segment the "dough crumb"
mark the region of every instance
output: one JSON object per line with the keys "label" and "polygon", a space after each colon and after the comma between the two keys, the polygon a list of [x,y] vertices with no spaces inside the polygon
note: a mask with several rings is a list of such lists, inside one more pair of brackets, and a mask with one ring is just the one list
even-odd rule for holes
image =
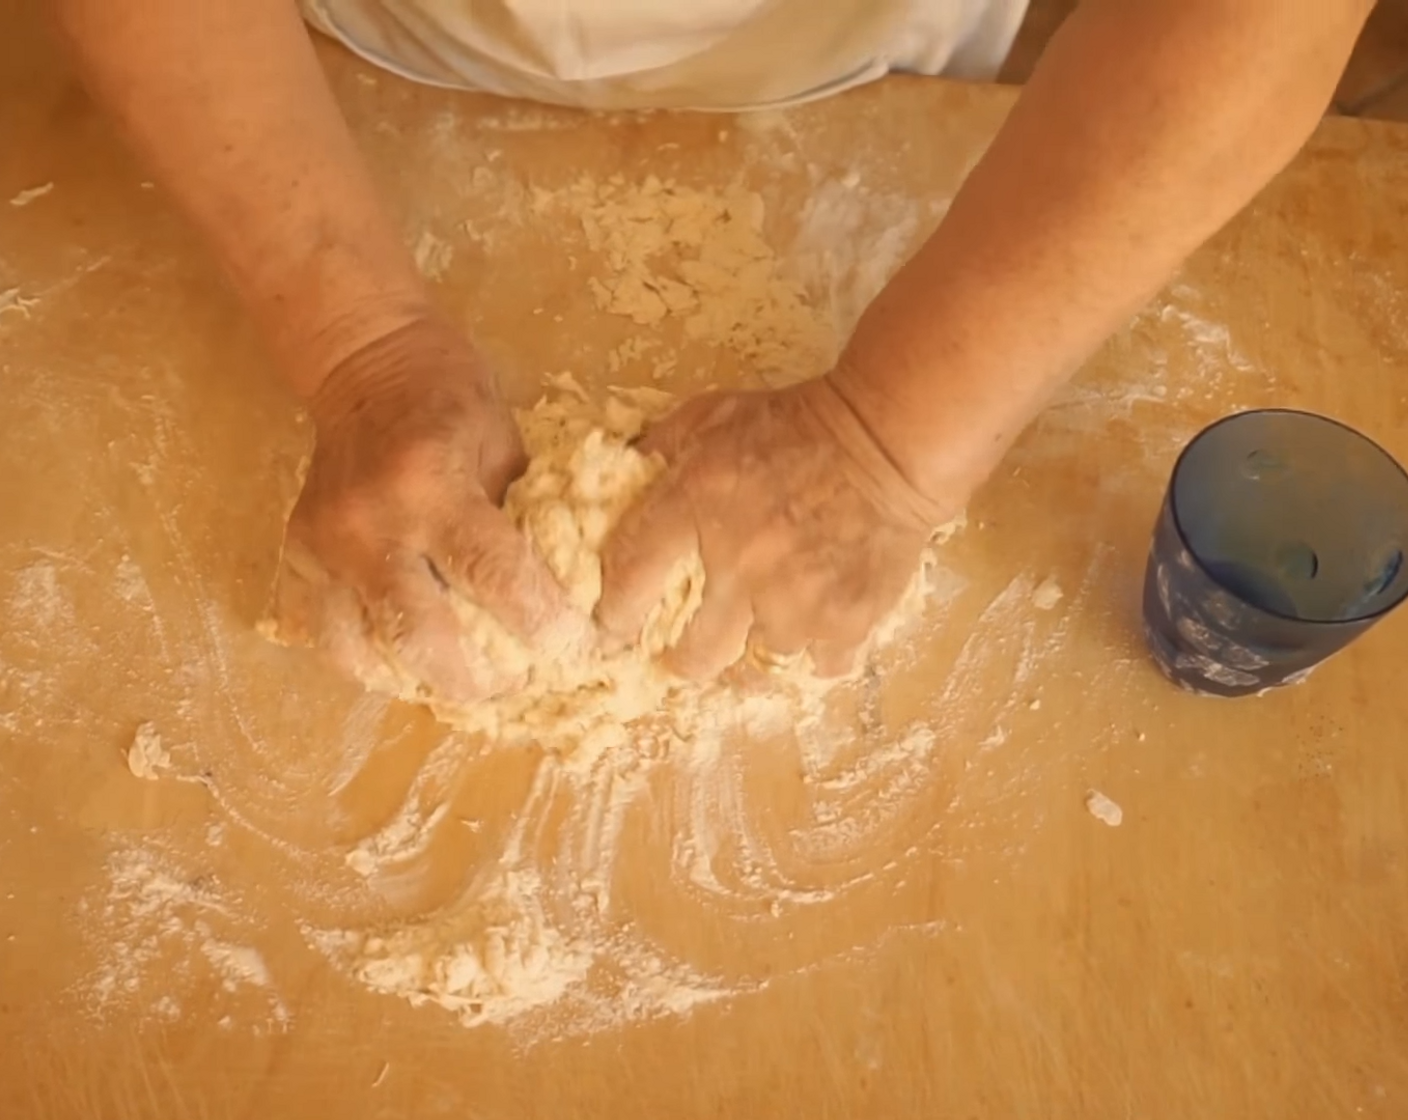
{"label": "dough crumb", "polygon": [[1032,603],[1039,610],[1048,611],[1053,609],[1064,597],[1064,593],[1059,584],[1054,577],[1049,577],[1035,588],[1032,595]]}
{"label": "dough crumb", "polygon": [[452,265],[454,258],[454,246],[428,230],[422,230],[413,247],[413,254],[417,268],[423,277],[433,281],[442,279]]}
{"label": "dough crumb", "polygon": [[1091,790],[1086,794],[1085,803],[1087,811],[1098,820],[1110,827],[1118,827],[1122,822],[1123,813],[1120,805],[1104,794],[1095,790]]}
{"label": "dough crumb", "polygon": [[11,310],[27,319],[32,319],[31,309],[39,305],[39,299],[22,296],[19,287],[14,287],[0,291],[0,314]]}
{"label": "dough crumb", "polygon": [[16,208],[24,207],[35,200],[48,194],[54,189],[54,182],[50,182],[31,188],[22,190],[9,200],[9,205]]}
{"label": "dough crumb", "polygon": [[961,510],[953,519],[937,528],[931,536],[930,543],[936,545],[946,544],[955,536],[967,528],[968,522],[966,510]]}
{"label": "dough crumb", "polygon": [[140,779],[156,781],[169,771],[171,759],[162,742],[161,736],[150,722],[144,722],[137,729],[126,756],[129,769],[133,775]]}

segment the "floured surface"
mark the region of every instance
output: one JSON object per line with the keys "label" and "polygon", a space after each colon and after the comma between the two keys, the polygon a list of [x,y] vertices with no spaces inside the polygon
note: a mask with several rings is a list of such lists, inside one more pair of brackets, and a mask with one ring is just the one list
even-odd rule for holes
{"label": "floured surface", "polygon": [[[429,916],[388,930],[330,930],[304,926],[307,939],[372,989],[455,1012],[465,1025],[514,1022],[546,1013],[572,1029],[588,1029],[606,1016],[637,1018],[681,1011],[736,991],[719,979],[702,975],[623,928],[612,896],[625,816],[656,782],[698,787],[690,794],[690,825],[673,840],[691,885],[724,892],[713,865],[720,845],[737,841],[736,828],[711,819],[707,806],[728,792],[721,764],[731,746],[793,735],[806,750],[834,756],[839,729],[826,729],[827,695],[845,683],[814,678],[803,665],[700,683],[675,678],[660,663],[700,604],[706,574],[697,555],[680,562],[636,644],[608,653],[587,642],[540,653],[529,652],[473,603],[458,601],[471,639],[507,673],[523,675],[524,685],[501,697],[469,705],[448,705],[398,667],[392,684],[409,700],[426,700],[441,721],[498,749],[532,750],[539,755],[533,788],[495,866],[477,868],[461,894]],[[530,464],[506,496],[505,507],[585,617],[590,617],[602,592],[600,551],[618,519],[664,467],[629,445],[646,423],[676,402],[658,389],[613,389],[596,404],[569,374],[553,378],[553,393],[518,415]],[[347,866],[371,880],[425,854],[431,829],[446,827],[444,804],[418,827],[404,816],[348,854]],[[869,774],[925,768],[937,738],[931,728],[916,725],[864,760],[864,768],[841,779],[838,789],[866,788]],[[929,552],[905,597],[862,654],[860,675],[873,677],[885,646],[913,631],[928,597],[937,557]],[[575,854],[566,864],[543,865],[529,849],[531,831],[543,828],[557,800],[572,802],[567,834]],[[780,885],[765,893],[771,908],[785,901],[830,901],[832,892],[799,892]],[[868,814],[893,812],[890,791],[874,790]],[[850,819],[852,845],[865,834],[862,820]],[[937,532],[935,542],[949,541],[958,523]]]}
{"label": "floured surface", "polygon": [[[25,1075],[0,1081],[3,1116],[507,1117],[912,1115],[1352,1115],[1397,1120],[1408,1092],[1397,971],[1408,957],[1403,796],[1408,697],[1395,685],[1402,620],[1389,620],[1297,688],[1250,705],[1208,704],[1170,692],[1144,659],[1134,621],[1147,538],[1173,456],[1193,431],[1234,407],[1286,403],[1341,416],[1408,458],[1396,411],[1408,339],[1408,158],[1392,131],[1334,121],[1247,217],[1195,261],[1053,404],[970,508],[971,526],[938,551],[928,609],[865,676],[826,698],[813,722],[747,708],[710,751],[602,755],[578,772],[536,748],[494,749],[255,635],[308,434],[190,235],[34,48],[20,12],[5,73],[39,93],[0,98],[5,134],[26,157],[0,195],[56,184],[24,207],[0,206],[0,367],[5,415],[0,502],[0,1034]],[[342,60],[334,68],[341,97],[437,297],[494,356],[511,400],[530,408],[550,375],[572,369],[593,402],[613,383],[684,394],[708,384],[762,385],[820,372],[864,299],[940,214],[1010,103],[1001,91],[897,81],[809,110],[730,121],[683,116],[592,118],[416,89]],[[636,231],[610,229],[649,192],[671,191],[711,217],[651,255],[628,248],[659,235],[654,210]],[[614,295],[627,272],[694,285],[696,305],[642,325]],[[400,961],[419,950],[465,1001],[452,1013],[379,991],[408,986]],[[172,760],[158,781],[134,778],[126,755],[145,722]],[[748,302],[687,266],[722,256],[756,271]],[[1108,829],[1085,808],[1092,789],[1122,805],[1122,826]],[[1064,593],[1046,611],[1033,601],[1048,578]]]}

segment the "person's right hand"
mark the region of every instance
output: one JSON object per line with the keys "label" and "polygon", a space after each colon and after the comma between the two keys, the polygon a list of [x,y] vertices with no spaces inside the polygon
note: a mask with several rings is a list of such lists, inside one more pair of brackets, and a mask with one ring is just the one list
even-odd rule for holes
{"label": "person's right hand", "polygon": [[317,646],[365,683],[399,691],[405,680],[389,669],[386,653],[439,700],[464,703],[499,693],[518,684],[514,669],[490,662],[475,632],[454,609],[452,591],[480,606],[529,647],[549,652],[588,638],[590,623],[572,610],[559,584],[499,507],[506,489],[525,466],[523,446],[510,413],[498,399],[491,374],[467,340],[444,324],[427,318],[413,322],[361,349],[333,370],[310,401],[317,441],[304,486],[289,522],[275,600],[275,622],[284,641]]}
{"label": "person's right hand", "polygon": [[668,467],[615,527],[602,557],[604,592],[595,612],[607,636],[630,642],[660,601],[669,578],[683,558],[697,551],[706,571],[701,605],[664,659],[668,667],[684,677],[708,680],[741,661],[748,650],[766,662],[809,654],[813,668],[824,677],[848,674],[869,634],[897,602],[918,569],[926,538],[964,507],[976,477],[935,496],[916,489],[838,385],[834,374],[775,390],[708,393],[687,402],[646,430],[636,446],[644,453],[662,455]]}

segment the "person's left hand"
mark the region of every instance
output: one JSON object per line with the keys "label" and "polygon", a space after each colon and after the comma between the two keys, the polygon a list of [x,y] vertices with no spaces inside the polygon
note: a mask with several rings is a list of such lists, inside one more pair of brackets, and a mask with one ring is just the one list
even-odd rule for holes
{"label": "person's left hand", "polygon": [[809,651],[817,673],[843,675],[872,629],[898,601],[918,567],[921,551],[930,533],[962,508],[967,492],[937,502],[916,492],[828,377],[776,391],[712,393],[688,402],[647,431],[637,446],[664,456],[669,468],[616,527],[603,554],[604,591],[596,615],[606,632],[626,641],[638,634],[677,562],[698,549],[706,571],[702,605],[666,659],[671,670],[694,679],[715,676],[739,659],[750,645],[763,654],[784,657]]}

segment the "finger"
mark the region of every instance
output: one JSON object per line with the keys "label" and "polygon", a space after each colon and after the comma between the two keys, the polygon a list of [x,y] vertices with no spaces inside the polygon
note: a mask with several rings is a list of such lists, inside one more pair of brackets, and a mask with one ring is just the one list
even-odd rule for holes
{"label": "finger", "polygon": [[849,676],[876,617],[870,600],[861,593],[866,590],[832,569],[814,567],[786,571],[758,596],[757,608],[759,621],[754,630],[753,641],[766,653],[784,657],[809,650],[814,673],[822,677]]}
{"label": "finger", "polygon": [[329,576],[301,543],[289,538],[285,543],[274,588],[272,613],[280,642],[291,645],[316,645],[321,626],[324,599],[331,584]]}
{"label": "finger", "polygon": [[333,662],[367,688],[399,695],[404,686],[400,675],[394,671],[378,648],[373,636],[371,624],[358,594],[352,588],[342,585],[333,585],[325,598],[317,646],[324,650]]}
{"label": "finger", "polygon": [[828,580],[826,572],[787,565],[754,596],[756,620],[753,630],[754,643],[770,653],[786,657],[801,652],[813,640],[827,635],[818,633],[818,625],[826,595]]}
{"label": "finger", "polygon": [[423,561],[409,556],[381,566],[363,592],[372,627],[407,676],[428,688],[434,698],[454,703],[468,703],[502,691],[516,683],[513,677],[491,663],[476,646],[466,641],[450,596]]}
{"label": "finger", "polygon": [[596,608],[597,619],[609,635],[632,641],[640,632],[651,610],[662,600],[675,567],[699,548],[698,532],[691,507],[681,487],[668,476],[652,486],[626,514],[608,538],[602,554],[602,596]]}
{"label": "finger", "polygon": [[634,446],[644,454],[659,454],[669,463],[674,464],[689,450],[702,434],[726,421],[736,408],[736,397],[715,391],[702,394],[682,404],[659,421],[649,426]]}
{"label": "finger", "polygon": [[495,506],[501,506],[509,486],[524,473],[528,462],[526,453],[517,424],[512,419],[506,418],[504,422],[490,426],[481,449],[478,467],[478,477],[490,502]]}
{"label": "finger", "polygon": [[817,634],[810,646],[812,662],[816,675],[826,678],[848,677],[856,670],[859,656],[881,616],[875,609],[873,602],[865,600],[852,601],[825,608],[818,613]]}
{"label": "finger", "polygon": [[569,601],[566,593],[545,563],[504,512],[484,502],[475,502],[448,532],[443,545],[428,557],[445,582],[485,611],[522,642],[545,654],[560,654],[575,643],[585,643],[590,637],[590,622]]}
{"label": "finger", "polygon": [[706,680],[717,676],[743,656],[753,622],[753,614],[750,602],[739,586],[731,581],[724,583],[717,579],[706,583],[704,597],[699,609],[676,645],[661,658],[668,669],[679,676],[695,680]]}
{"label": "finger", "polygon": [[857,660],[860,649],[860,643],[830,640],[820,640],[812,643],[810,650],[813,669],[817,677],[829,679],[844,678],[853,674],[857,667]]}
{"label": "finger", "polygon": [[333,580],[300,542],[290,540],[286,544],[275,589],[273,614],[278,641],[288,644],[311,646],[323,651],[343,671],[370,688],[394,692],[398,690],[397,678],[375,647],[359,595],[351,588]]}

